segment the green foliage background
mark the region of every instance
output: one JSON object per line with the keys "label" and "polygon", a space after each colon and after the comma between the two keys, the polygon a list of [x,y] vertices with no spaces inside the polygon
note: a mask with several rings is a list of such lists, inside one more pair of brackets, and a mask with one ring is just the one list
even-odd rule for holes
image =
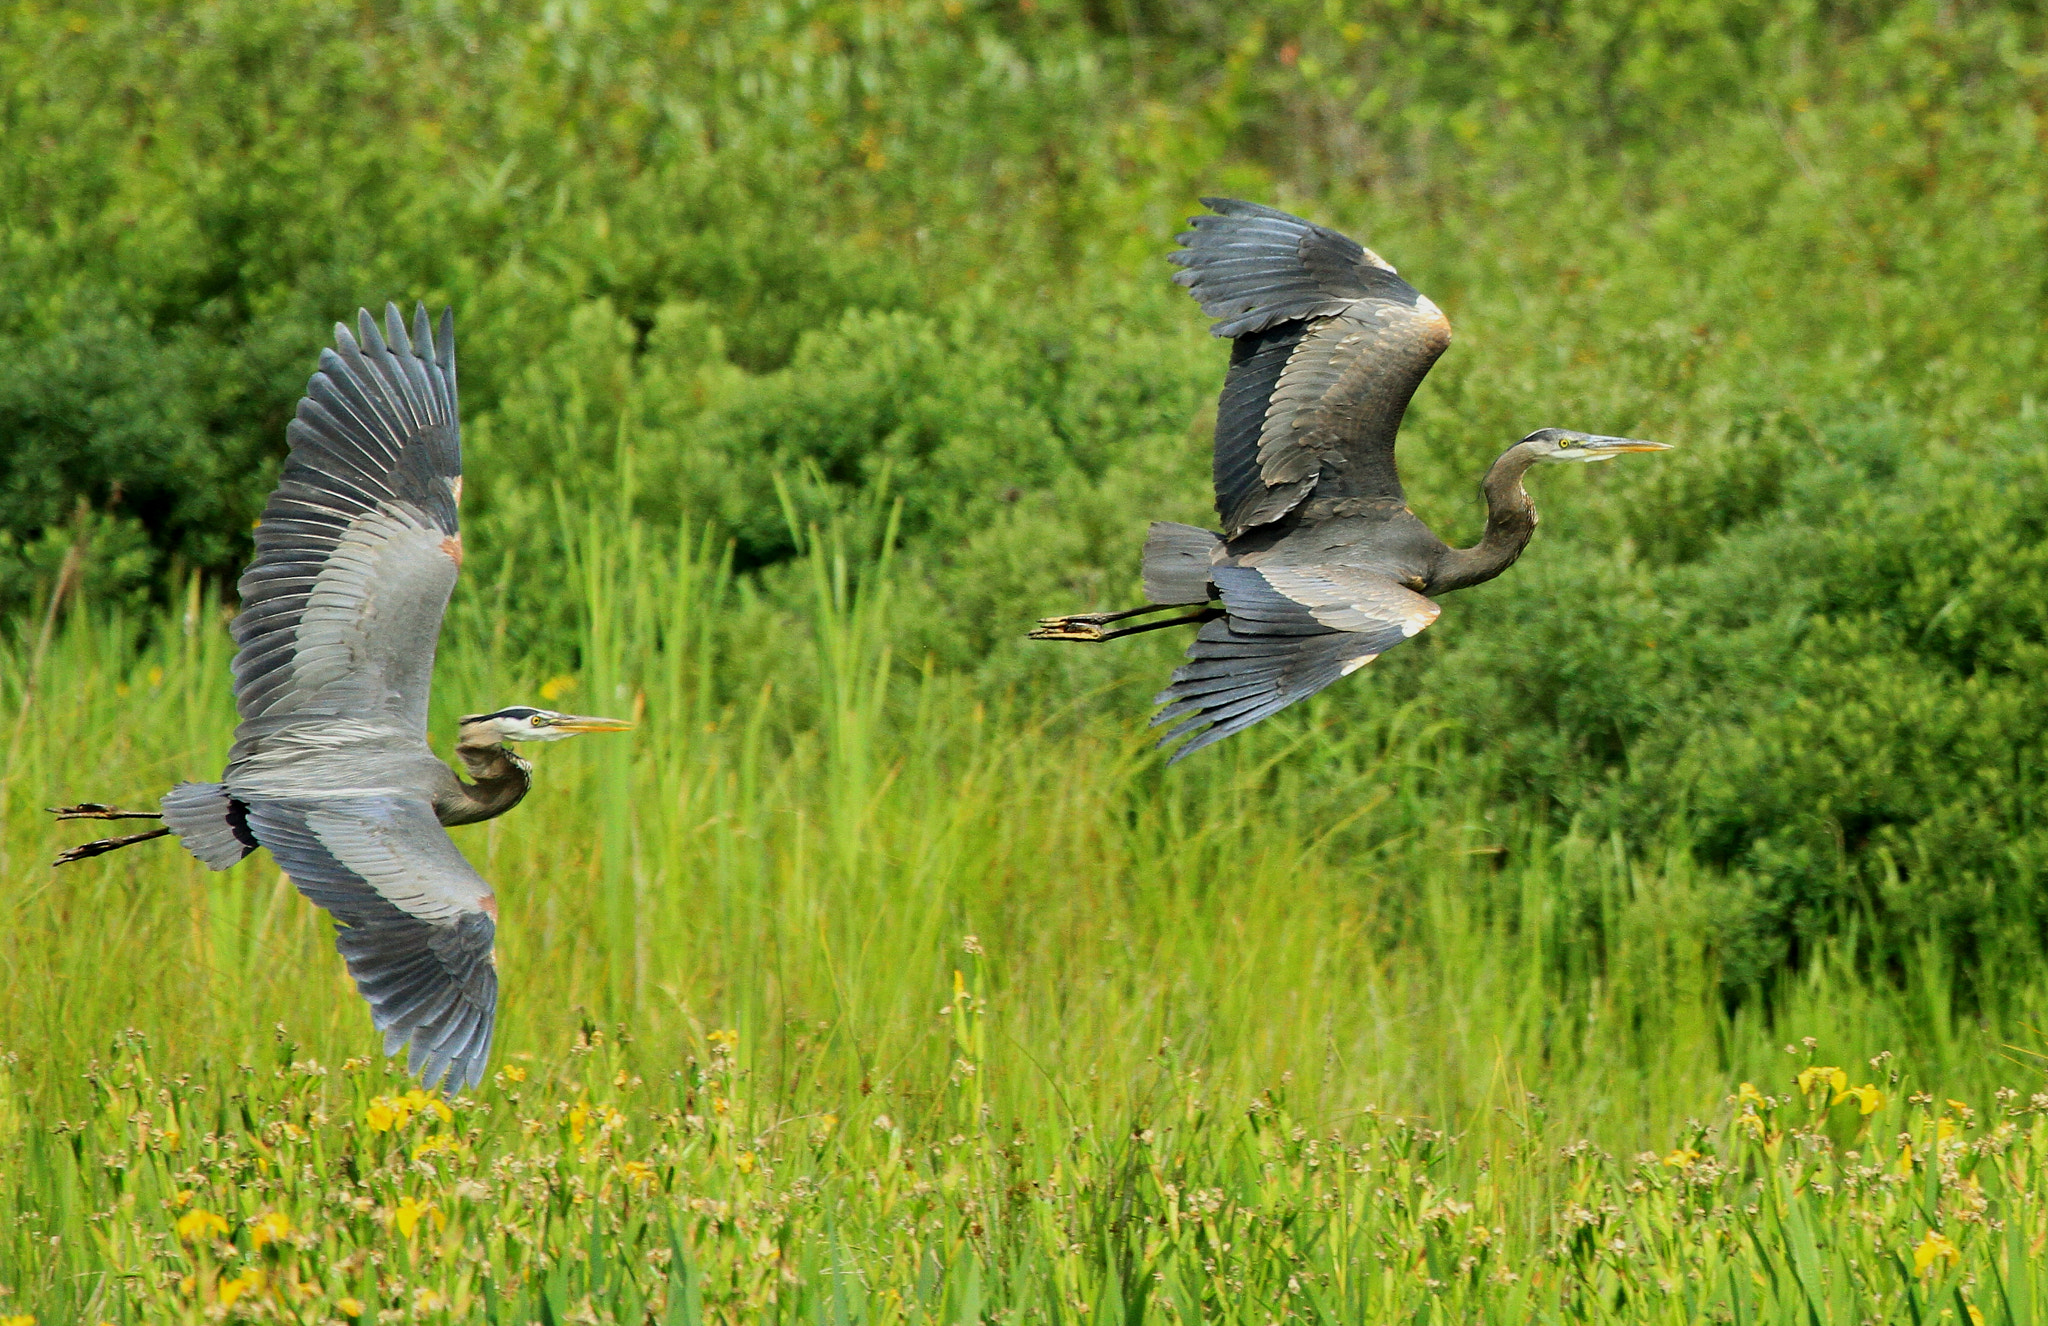
{"label": "green foliage background", "polygon": [[[634,510],[657,525],[708,527],[771,595],[799,524],[900,502],[905,570],[899,652],[1035,694],[1127,672],[1128,662],[1030,657],[1016,639],[1034,615],[1124,598],[1144,517],[1201,518],[1206,417],[1222,358],[1159,259],[1198,192],[1245,193],[1305,210],[1380,247],[1451,312],[1460,339],[1414,407],[1402,457],[1422,510],[1452,536],[1475,529],[1472,479],[1502,444],[1546,422],[1670,438],[1683,455],[1545,482],[1543,542],[1509,579],[1467,596],[1426,640],[1261,739],[1415,703],[1432,719],[1445,780],[1692,850],[1727,874],[1725,979],[1748,990],[1851,917],[1877,963],[1934,934],[1970,968],[2038,950],[2042,606],[2039,381],[2047,291],[2041,15],[2025,6],[1619,4],[1132,4],[208,5],[10,8],[0,75],[0,531],[0,598],[20,611],[48,589],[69,540],[92,538],[84,583],[97,599],[153,593],[187,567],[230,577],[278,460],[283,423],[333,316],[392,295],[459,307],[479,579],[502,574],[520,648],[566,661],[574,609],[532,528],[550,500],[607,501],[633,464]],[[1088,721],[1122,721],[1137,705],[1124,694]]]}

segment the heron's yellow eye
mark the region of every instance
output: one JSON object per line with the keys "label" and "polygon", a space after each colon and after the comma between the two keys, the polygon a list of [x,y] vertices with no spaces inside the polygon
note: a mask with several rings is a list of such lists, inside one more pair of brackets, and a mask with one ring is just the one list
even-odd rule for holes
{"label": "heron's yellow eye", "polygon": [[544,716],[536,714],[530,718],[530,726],[537,727],[545,726],[547,721]]}

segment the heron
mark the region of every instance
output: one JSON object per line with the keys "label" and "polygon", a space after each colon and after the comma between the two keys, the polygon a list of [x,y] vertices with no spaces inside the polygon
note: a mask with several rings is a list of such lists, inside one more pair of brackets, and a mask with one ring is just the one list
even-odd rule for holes
{"label": "heron", "polygon": [[[1486,582],[1505,572],[1528,546],[1538,519],[1522,479],[1539,462],[1606,462],[1623,454],[1669,450],[1667,444],[1545,426],[1502,452],[1481,482],[1488,518],[1478,545],[1455,549],[1436,536],[1408,507],[1395,463],[1395,438],[1411,396],[1451,340],[1448,318],[1378,255],[1342,234],[1271,207],[1232,199],[1204,198],[1210,214],[1194,217],[1170,259],[1183,269],[1174,275],[1213,320],[1212,335],[1233,340],[1231,360],[1217,408],[1212,473],[1221,532],[1173,522],[1153,522],[1143,550],[1144,605],[1123,611],[1042,619],[1030,638],[1093,643],[1181,625],[1199,627],[1185,662],[1155,699],[1154,727],[1177,720],[1158,745],[1194,734],[1171,757],[1175,762],[1318,692],[1428,627],[1441,612],[1433,597]],[[1196,609],[1172,618],[1105,631],[1111,623],[1181,608]]]}
{"label": "heron", "polygon": [[520,705],[460,718],[455,750],[468,781],[434,756],[426,740],[429,691],[442,619],[464,557],[457,512],[462,484],[453,313],[444,308],[436,332],[420,304],[409,337],[396,304],[387,304],[384,335],[364,309],[355,335],[339,323],[288,429],[288,459],[254,533],[256,555],[239,580],[241,606],[229,629],[238,648],[232,667],[240,724],[220,782],[180,782],[149,812],[87,802],[54,810],[59,819],[160,819],[160,828],[80,845],[57,858],[58,866],[169,834],[212,870],[226,870],[260,847],[268,850],[300,892],[335,919],[335,944],[391,1055],[407,1048],[409,1069],[426,1084],[460,1091],[480,1082],[490,1055],[497,1003],[495,895],[445,830],[503,815],[528,793],[532,770],[510,743],[556,741],[582,733],[627,730],[629,722]]}

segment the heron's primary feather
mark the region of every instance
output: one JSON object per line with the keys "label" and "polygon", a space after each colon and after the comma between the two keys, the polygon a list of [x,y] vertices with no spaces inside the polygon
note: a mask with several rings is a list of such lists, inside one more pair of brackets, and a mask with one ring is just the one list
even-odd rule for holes
{"label": "heron's primary feather", "polygon": [[1414,298],[1414,293],[1389,264],[1348,237],[1273,208],[1233,199],[1205,198],[1201,201],[1216,214],[1190,218],[1191,230],[1177,237],[1186,249],[1170,258],[1187,269],[1174,278],[1201,302],[1204,312],[1218,320],[1211,332],[1218,337],[1238,337],[1289,321],[1336,314],[1353,301],[1373,297]]}

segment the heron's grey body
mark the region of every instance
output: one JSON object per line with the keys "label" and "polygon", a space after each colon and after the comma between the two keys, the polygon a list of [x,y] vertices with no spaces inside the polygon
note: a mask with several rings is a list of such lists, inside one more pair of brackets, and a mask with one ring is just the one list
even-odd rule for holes
{"label": "heron's grey body", "polygon": [[[1488,524],[1480,544],[1464,550],[1444,544],[1408,507],[1395,464],[1394,443],[1408,401],[1451,338],[1444,314],[1375,254],[1341,235],[1278,210],[1233,200],[1205,199],[1215,214],[1195,218],[1174,260],[1185,269],[1175,276],[1216,320],[1212,332],[1234,340],[1231,364],[1218,404],[1213,470],[1221,533],[1161,521],[1149,532],[1143,561],[1147,606],[1129,612],[1046,619],[1033,637],[1090,641],[1182,623],[1200,623],[1198,636],[1165,692],[1155,724],[1178,720],[1165,741],[1201,730],[1175,753],[1176,760],[1309,696],[1429,626],[1441,611],[1429,596],[1491,580],[1514,562],[1533,535],[1536,513],[1520,481],[1530,465],[1547,460],[1602,460],[1623,452],[1662,449],[1662,445],[1544,428],[1503,453],[1484,479]],[[1102,624],[1172,606],[1200,606],[1193,616],[1107,633]]]}
{"label": "heron's grey body", "polygon": [[[392,1054],[409,1045],[409,1066],[428,1083],[463,1088],[481,1081],[492,1041],[497,991],[493,950],[497,910],[492,889],[465,859],[443,827],[501,815],[527,792],[530,768],[502,743],[626,726],[520,707],[464,719],[457,752],[474,782],[464,783],[425,741],[429,691],[441,622],[463,558],[457,516],[461,463],[452,316],[444,311],[437,334],[420,309],[409,337],[394,305],[382,336],[365,311],[356,337],[339,324],[289,428],[289,459],[255,533],[257,555],[240,580],[242,606],[230,629],[239,647],[233,666],[240,725],[220,782],[179,784],[161,800],[163,825],[206,865],[224,870],[260,846],[269,850],[302,893],[335,916],[337,945]],[[74,848],[60,863],[154,836],[146,834]],[[59,813],[71,818],[137,818],[90,804]]]}

